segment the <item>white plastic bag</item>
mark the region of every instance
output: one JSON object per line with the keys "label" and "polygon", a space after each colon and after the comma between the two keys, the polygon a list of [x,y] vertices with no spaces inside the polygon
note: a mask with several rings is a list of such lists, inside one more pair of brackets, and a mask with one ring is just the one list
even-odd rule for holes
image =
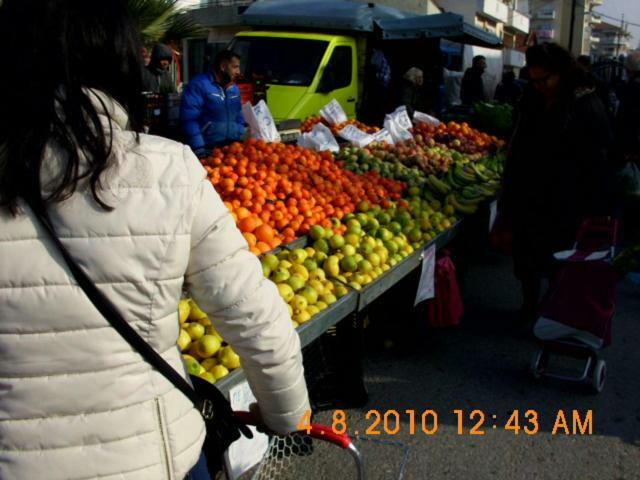
{"label": "white plastic bag", "polygon": [[393,112],[387,115],[396,121],[399,126],[409,131],[413,126],[411,119],[408,114],[406,106],[402,105]]}
{"label": "white plastic bag", "polygon": [[365,147],[371,143],[376,139],[371,135],[359,129],[353,125],[348,125],[338,132],[339,136],[354,145],[361,148]]}
{"label": "white plastic bag", "polygon": [[405,128],[399,124],[396,118],[391,115],[386,115],[384,122],[384,128],[388,131],[392,138],[394,143],[411,140],[413,137],[409,129]]}
{"label": "white plastic bag", "polygon": [[253,106],[248,102],[242,105],[242,112],[245,120],[249,126],[252,137],[263,140],[267,142],[280,142],[281,138],[269,109],[263,99],[257,105]]}
{"label": "white plastic bag", "polygon": [[414,123],[425,123],[431,126],[436,127],[441,124],[440,120],[432,116],[422,112],[416,111],[415,110],[413,118]]}
{"label": "white plastic bag", "polygon": [[320,114],[324,120],[328,122],[331,125],[339,125],[346,122],[348,119],[346,114],[339,102],[335,98],[332,101],[320,110]]}
{"label": "white plastic bag", "polygon": [[302,134],[298,141],[299,146],[317,151],[324,151],[329,150],[333,152],[339,152],[339,146],[331,130],[322,123],[317,123],[310,132]]}
{"label": "white plastic bag", "polygon": [[374,134],[374,138],[375,142],[380,143],[386,143],[391,145],[395,144],[393,138],[387,129],[384,128]]}

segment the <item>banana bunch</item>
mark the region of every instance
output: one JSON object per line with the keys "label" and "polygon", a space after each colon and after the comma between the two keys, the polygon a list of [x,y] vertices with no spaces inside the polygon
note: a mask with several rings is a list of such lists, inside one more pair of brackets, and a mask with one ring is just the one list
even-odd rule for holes
{"label": "banana bunch", "polygon": [[495,197],[499,190],[501,173],[496,164],[470,163],[455,163],[441,179],[432,174],[428,176],[423,194],[426,200],[431,201],[444,199],[444,203],[453,207],[457,212],[468,215],[475,213],[480,203],[489,198]]}

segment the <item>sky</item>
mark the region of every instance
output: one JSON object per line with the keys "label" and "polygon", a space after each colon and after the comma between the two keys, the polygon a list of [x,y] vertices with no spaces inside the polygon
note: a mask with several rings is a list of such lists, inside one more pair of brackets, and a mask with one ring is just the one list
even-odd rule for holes
{"label": "sky", "polygon": [[[603,5],[595,8],[595,11],[620,19],[623,13],[625,16],[625,20],[640,25],[640,0],[604,0]],[[640,41],[640,27],[636,26],[629,26],[629,30],[632,34],[631,45],[633,48],[637,48]],[[620,23],[604,17],[603,20],[609,23],[619,24]]]}

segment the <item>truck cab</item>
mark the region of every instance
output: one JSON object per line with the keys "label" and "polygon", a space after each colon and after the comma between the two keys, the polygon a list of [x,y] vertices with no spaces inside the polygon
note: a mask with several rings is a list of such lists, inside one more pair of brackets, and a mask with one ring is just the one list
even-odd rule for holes
{"label": "truck cab", "polygon": [[264,97],[276,122],[288,119],[303,119],[316,113],[334,98],[340,103],[349,118],[355,118],[361,91],[360,78],[360,63],[364,67],[365,40],[353,36],[283,31],[249,31],[238,33],[228,47],[241,56],[241,72],[244,80],[253,86],[253,99],[257,100]]}

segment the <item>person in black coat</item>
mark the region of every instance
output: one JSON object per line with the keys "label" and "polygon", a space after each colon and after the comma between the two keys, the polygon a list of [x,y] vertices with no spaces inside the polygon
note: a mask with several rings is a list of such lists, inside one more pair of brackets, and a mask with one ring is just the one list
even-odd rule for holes
{"label": "person in black coat", "polygon": [[169,46],[158,43],[153,48],[149,65],[143,71],[143,85],[144,91],[163,94],[176,92],[176,86],[169,70],[173,60],[173,51]]}
{"label": "person in black coat", "polygon": [[522,94],[523,87],[516,81],[515,73],[511,70],[506,70],[502,76],[502,80],[496,89],[495,96],[495,100],[501,103],[505,103],[514,106],[517,104]]}
{"label": "person in black coat", "polygon": [[467,105],[471,106],[475,103],[487,100],[486,99],[482,76],[487,67],[485,56],[476,56],[473,59],[471,68],[467,69],[462,80],[461,91],[461,98],[463,105]]}
{"label": "person in black coat", "polygon": [[506,223],[513,229],[514,271],[522,285],[524,301],[522,311],[523,321],[534,321],[541,290],[542,279],[554,274],[553,252],[571,248],[583,216],[605,215],[609,206],[607,180],[610,170],[608,155],[612,140],[611,130],[604,107],[586,73],[577,64],[569,52],[557,45],[545,43],[528,48],[526,55],[530,79],[520,105],[520,114],[510,148],[505,173],[501,207]]}

